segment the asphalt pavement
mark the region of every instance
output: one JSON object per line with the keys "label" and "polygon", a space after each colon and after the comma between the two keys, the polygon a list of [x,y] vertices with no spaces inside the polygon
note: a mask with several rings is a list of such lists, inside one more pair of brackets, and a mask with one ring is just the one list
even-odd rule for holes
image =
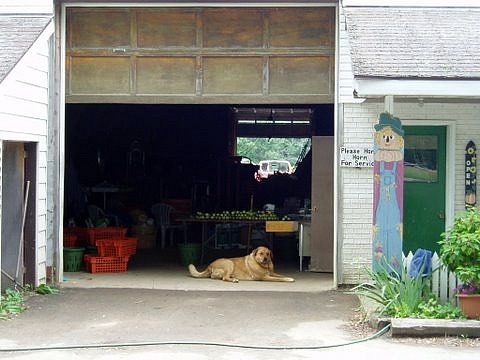
{"label": "asphalt pavement", "polygon": [[[357,297],[342,291],[330,290],[318,292],[242,291],[203,291],[106,288],[63,288],[58,295],[35,295],[27,300],[28,310],[11,320],[0,322],[0,359],[134,359],[304,359],[335,358],[354,354],[357,359],[377,358],[404,359],[407,355],[426,359],[450,359],[455,354],[456,359],[466,359],[479,354],[478,348],[467,348],[395,343],[386,335],[365,342],[349,328],[359,306]],[[207,278],[199,281],[215,281]]]}
{"label": "asphalt pavement", "polygon": [[352,324],[352,319],[358,319],[360,303],[358,298],[347,291],[334,289],[332,275],[300,271],[295,267],[286,267],[281,264],[276,268],[277,272],[296,278],[295,283],[275,283],[259,281],[242,281],[236,284],[215,280],[190,278],[185,267],[173,264],[159,266],[158,260],[149,264],[133,264],[125,273],[92,274],[84,272],[66,273],[58,294],[30,296],[26,302],[28,310],[8,321],[0,321],[0,359],[42,360],[71,359],[140,359],[245,360],[268,359],[335,359],[354,356],[358,359],[374,359],[387,357],[391,360],[413,357],[423,359],[470,359],[478,357],[479,348],[459,345],[444,345],[437,342],[397,342],[387,334],[374,338],[374,330],[359,334]]}

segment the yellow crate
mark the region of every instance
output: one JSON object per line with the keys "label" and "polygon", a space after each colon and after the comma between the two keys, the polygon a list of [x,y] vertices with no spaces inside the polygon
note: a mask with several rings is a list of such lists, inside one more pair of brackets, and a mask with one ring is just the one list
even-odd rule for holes
{"label": "yellow crate", "polygon": [[298,230],[298,222],[296,221],[266,221],[266,232],[294,232]]}

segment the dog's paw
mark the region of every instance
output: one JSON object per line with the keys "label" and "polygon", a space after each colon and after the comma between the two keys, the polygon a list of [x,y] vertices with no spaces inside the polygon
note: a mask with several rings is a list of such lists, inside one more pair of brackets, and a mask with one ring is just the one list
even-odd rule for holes
{"label": "dog's paw", "polygon": [[239,282],[239,280],[235,278],[233,278],[232,282],[237,283]]}

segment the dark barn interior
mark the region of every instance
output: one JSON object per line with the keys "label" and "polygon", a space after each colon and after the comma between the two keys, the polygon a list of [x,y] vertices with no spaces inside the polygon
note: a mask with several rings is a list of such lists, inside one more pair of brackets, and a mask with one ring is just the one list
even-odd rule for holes
{"label": "dark barn interior", "polygon": [[[274,204],[280,212],[285,204],[285,199],[296,198],[303,200],[311,197],[311,153],[307,152],[293,175],[278,175],[259,182],[254,179],[255,165],[246,163],[236,153],[236,137],[240,136],[233,106],[221,105],[142,105],[120,104],[68,104],[66,109],[65,224],[84,226],[92,216],[87,205],[92,204],[104,211],[107,220],[129,228],[129,232],[135,232],[135,226],[153,216],[150,210],[153,204],[161,202],[171,203],[185,217],[197,211],[212,211],[262,209],[266,203]],[[309,136],[333,136],[333,105],[302,105],[311,110]],[[258,137],[278,136],[287,137],[298,137],[293,126],[283,125],[282,132],[268,134],[257,124],[248,131]],[[158,246],[158,238],[144,247]],[[189,232],[189,238],[196,237],[195,229]]]}

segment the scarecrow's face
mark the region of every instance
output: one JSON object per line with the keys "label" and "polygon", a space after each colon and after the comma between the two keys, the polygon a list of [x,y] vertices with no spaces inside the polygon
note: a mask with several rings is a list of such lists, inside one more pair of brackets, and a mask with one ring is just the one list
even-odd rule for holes
{"label": "scarecrow's face", "polygon": [[403,137],[397,134],[393,131],[391,127],[387,126],[377,132],[375,138],[376,143],[379,149],[388,150],[400,150],[403,146]]}

